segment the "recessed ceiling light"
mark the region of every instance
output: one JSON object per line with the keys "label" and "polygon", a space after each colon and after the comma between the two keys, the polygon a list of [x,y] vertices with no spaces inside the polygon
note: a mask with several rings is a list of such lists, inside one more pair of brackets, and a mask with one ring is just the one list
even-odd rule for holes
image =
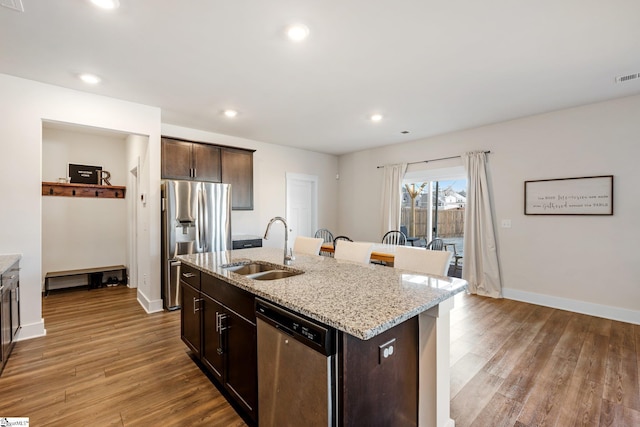
{"label": "recessed ceiling light", "polygon": [[370,120],[374,122],[378,122],[382,120],[383,116],[380,114],[373,114],[370,118]]}
{"label": "recessed ceiling light", "polygon": [[90,0],[94,5],[103,9],[110,9],[108,10],[117,9],[119,6],[119,0]]}
{"label": "recessed ceiling light", "polygon": [[84,82],[88,84],[97,84],[101,82],[101,78],[93,74],[84,73],[84,74],[79,75],[79,78]]}
{"label": "recessed ceiling light", "polygon": [[302,24],[295,24],[287,27],[286,32],[288,38],[293,41],[297,42],[305,40],[309,34],[309,28]]}
{"label": "recessed ceiling light", "polygon": [[224,115],[229,118],[233,118],[237,116],[238,112],[235,110],[228,109],[230,110],[224,110]]}

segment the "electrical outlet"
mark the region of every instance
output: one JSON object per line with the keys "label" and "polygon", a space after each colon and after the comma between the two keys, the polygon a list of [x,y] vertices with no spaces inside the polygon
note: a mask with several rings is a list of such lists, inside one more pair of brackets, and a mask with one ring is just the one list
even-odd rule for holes
{"label": "electrical outlet", "polygon": [[394,353],[395,351],[395,347],[394,349],[396,339],[395,338],[379,346],[379,364],[381,364],[385,361],[389,359]]}
{"label": "electrical outlet", "polygon": [[502,228],[511,228],[511,220],[509,219],[503,219],[501,223]]}

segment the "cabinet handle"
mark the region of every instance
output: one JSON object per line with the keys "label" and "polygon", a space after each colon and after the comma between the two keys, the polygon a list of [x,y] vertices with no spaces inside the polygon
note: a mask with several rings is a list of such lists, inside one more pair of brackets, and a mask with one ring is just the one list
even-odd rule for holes
{"label": "cabinet handle", "polygon": [[190,278],[195,277],[195,274],[190,272],[186,272],[188,273],[182,273],[182,276],[186,278]]}
{"label": "cabinet handle", "polygon": [[223,332],[228,328],[223,324],[227,317],[225,313],[216,312],[216,332],[218,332],[218,343],[217,354],[221,356],[224,352],[223,347]]}
{"label": "cabinet handle", "polygon": [[197,169],[195,168],[191,169],[193,170],[193,173],[192,177],[195,178],[196,178],[197,174]]}
{"label": "cabinet handle", "polygon": [[[199,298],[193,297],[193,312],[194,314],[200,311],[199,303],[202,301],[202,298]],[[198,304],[198,307],[195,305]]]}

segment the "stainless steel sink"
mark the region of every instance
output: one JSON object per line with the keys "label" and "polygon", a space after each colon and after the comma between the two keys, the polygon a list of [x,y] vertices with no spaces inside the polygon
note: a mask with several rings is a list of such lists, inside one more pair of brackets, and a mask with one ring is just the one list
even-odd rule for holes
{"label": "stainless steel sink", "polygon": [[238,265],[226,267],[224,268],[226,269],[240,275],[247,275],[269,271],[277,269],[277,267],[271,265],[254,262]]}
{"label": "stainless steel sink", "polygon": [[250,275],[246,276],[255,280],[273,280],[285,278],[298,275],[303,273],[303,272],[284,270],[273,270],[264,272]]}
{"label": "stainless steel sink", "polygon": [[303,273],[302,271],[288,270],[283,269],[280,266],[262,262],[254,261],[250,261],[242,264],[225,266],[223,268],[234,273],[245,276],[245,277],[256,280],[273,280],[285,278],[301,274]]}

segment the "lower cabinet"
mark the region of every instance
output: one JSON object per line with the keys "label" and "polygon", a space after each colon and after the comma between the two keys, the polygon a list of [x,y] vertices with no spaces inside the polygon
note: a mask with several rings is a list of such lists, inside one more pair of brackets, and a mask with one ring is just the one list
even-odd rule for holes
{"label": "lower cabinet", "polygon": [[200,301],[201,303],[201,295],[200,291],[181,280],[180,282],[181,326],[181,336],[182,340],[192,351],[196,358],[200,358],[201,352],[201,337],[202,327]]}
{"label": "lower cabinet", "polygon": [[17,338],[17,334],[20,327],[19,292],[19,265],[16,261],[10,268],[0,275],[0,375],[6,364]]}
{"label": "lower cabinet", "polygon": [[247,417],[256,422],[257,418],[257,337],[253,301],[253,295],[202,272],[202,287],[200,291],[181,281],[182,302],[181,327],[182,339],[217,381],[227,392],[230,399]]}
{"label": "lower cabinet", "polygon": [[224,386],[234,399],[251,418],[255,420],[257,405],[257,368],[256,345],[256,325],[236,313],[209,296],[202,294],[203,338],[201,360],[208,369]]}

